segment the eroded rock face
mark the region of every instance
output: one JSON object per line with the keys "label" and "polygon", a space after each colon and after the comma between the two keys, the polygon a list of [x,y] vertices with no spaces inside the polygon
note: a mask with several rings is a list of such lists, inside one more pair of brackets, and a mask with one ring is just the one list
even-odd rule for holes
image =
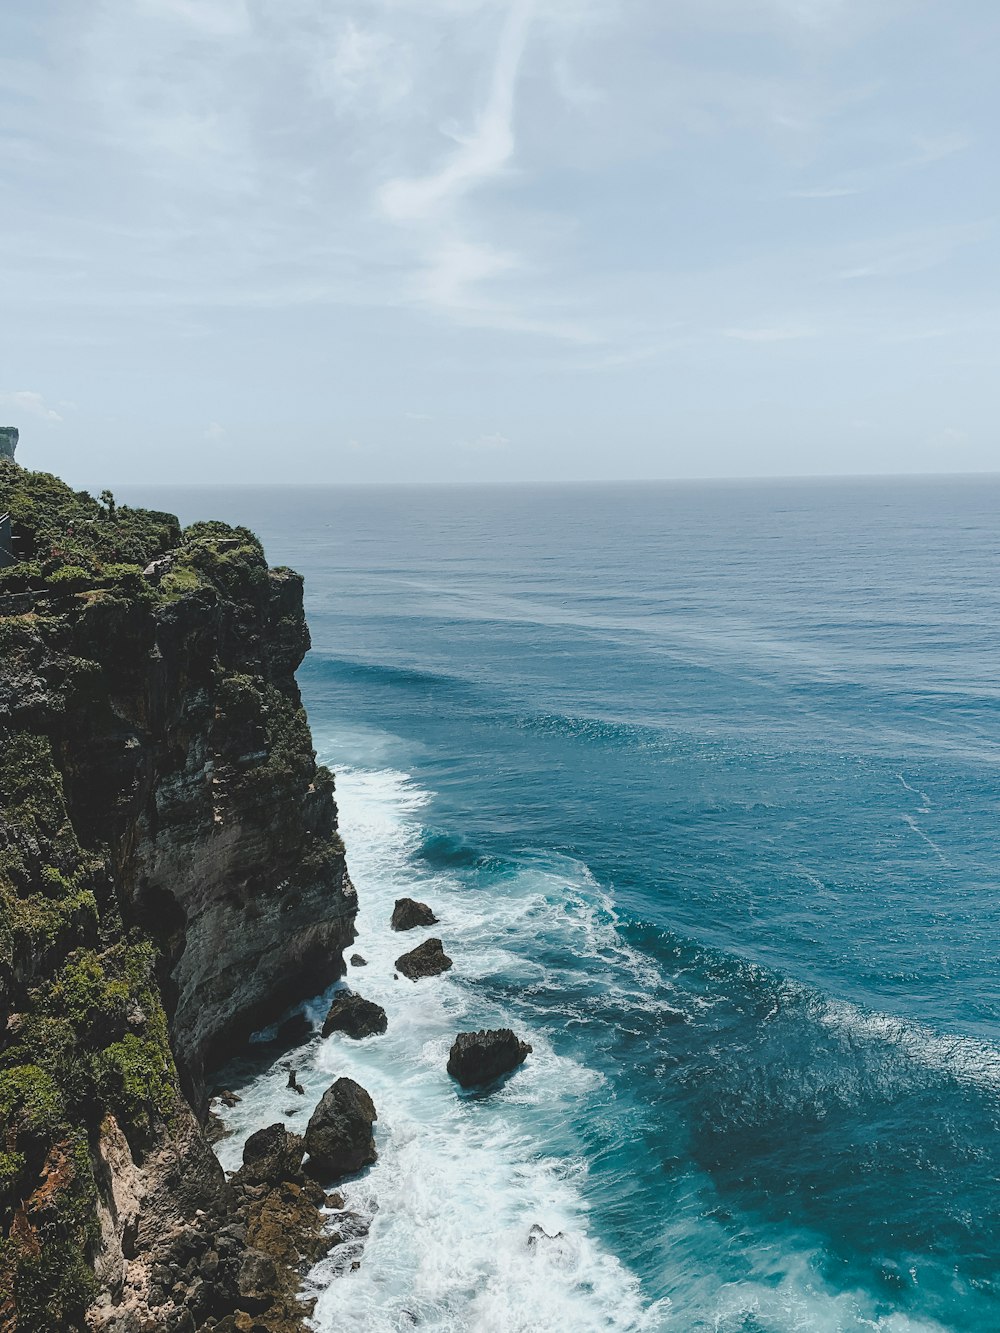
{"label": "eroded rock face", "polygon": [[[0,457],[0,511],[12,510],[16,555],[0,605],[0,918],[0,1041],[6,1069],[18,1071],[4,1130],[10,1172],[0,1191],[0,1328],[43,1327],[30,1311],[44,1309],[51,1328],[135,1330],[250,1327],[239,1284],[248,1250],[269,1251],[252,1233],[254,1211],[279,1189],[285,1207],[316,1211],[290,1145],[263,1143],[253,1166],[260,1182],[229,1185],[207,1141],[204,1070],[249,1032],[340,977],[357,907],[337,829],[332,775],[317,765],[294,674],[308,645],[299,576],[268,568],[259,544],[246,530],[205,523],[182,534],[173,516],[101,504]],[[304,1329],[303,1310],[292,1299],[300,1278],[276,1260],[278,1289],[262,1320],[270,1330]],[[72,537],[73,557],[51,576],[38,565],[64,537]],[[60,1033],[59,1059],[43,1036],[54,1020]],[[290,1178],[273,1186],[271,1159]],[[172,558],[147,579],[142,572],[168,555]]]}
{"label": "eroded rock face", "polygon": [[382,1034],[387,1030],[387,1018],[385,1010],[374,1002],[351,992],[343,992],[334,997],[323,1026],[321,1034],[325,1037],[336,1031],[355,1039]]}
{"label": "eroded rock face", "polygon": [[138,813],[128,874],[136,913],[167,938],[176,1003],[172,1031],[175,1052],[198,1088],[203,1073],[237,1041],[293,1001],[319,992],[344,972],[343,949],[352,940],[356,901],[337,828],[332,776],[316,764],[294,673],[308,644],[300,578],[289,571],[270,571],[257,605],[205,608],[175,602],[159,613],[155,634],[157,688],[149,699],[148,794]]}
{"label": "eroded rock face", "polygon": [[451,1048],[447,1066],[448,1073],[465,1088],[484,1086],[509,1073],[521,1065],[532,1050],[531,1045],[523,1042],[509,1029],[459,1033]]}
{"label": "eroded rock face", "polygon": [[330,1182],[354,1173],[377,1160],[372,1126],[378,1117],[374,1104],[366,1090],[350,1078],[340,1078],[327,1090],[309,1121],[305,1137],[305,1146],[309,1156],[309,1169],[314,1174]]}
{"label": "eroded rock face", "polygon": [[413,950],[397,958],[395,965],[399,972],[413,981],[426,977],[437,975],[450,969],[453,965],[452,961],[444,952],[442,941],[437,938],[430,938]]}
{"label": "eroded rock face", "polygon": [[414,928],[430,926],[437,923],[438,919],[431,908],[426,904],[407,897],[396,900],[391,919],[391,928],[396,931],[406,931]]}

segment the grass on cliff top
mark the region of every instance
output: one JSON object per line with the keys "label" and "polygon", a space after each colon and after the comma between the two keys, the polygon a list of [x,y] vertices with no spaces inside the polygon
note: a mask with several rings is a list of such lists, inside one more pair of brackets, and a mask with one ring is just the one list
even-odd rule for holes
{"label": "grass on cliff top", "polygon": [[[25,470],[12,460],[0,460],[0,514],[10,513],[15,564],[0,571],[0,593],[43,592],[58,596],[120,596],[152,602],[170,601],[205,588],[213,588],[226,597],[245,597],[267,586],[268,571],[263,549],[252,531],[218,522],[199,522],[182,531],[176,516],[167,513],[118,505],[107,490],[97,500],[85,491],[76,491],[52,474]],[[166,556],[163,566],[153,578],[143,579],[145,567]]]}

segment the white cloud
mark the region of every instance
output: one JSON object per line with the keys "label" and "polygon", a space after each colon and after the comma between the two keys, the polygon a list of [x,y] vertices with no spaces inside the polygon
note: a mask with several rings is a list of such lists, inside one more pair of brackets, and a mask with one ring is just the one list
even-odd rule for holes
{"label": "white cloud", "polygon": [[27,390],[0,392],[0,405],[14,411],[51,424],[61,423],[63,419],[59,412],[47,405],[40,393]]}
{"label": "white cloud", "polygon": [[772,343],[811,338],[817,336],[815,331],[807,328],[791,326],[739,328],[728,328],[723,331],[724,336],[728,338],[751,343]]}
{"label": "white cloud", "polygon": [[515,144],[513,121],[516,83],[527,37],[531,8],[530,0],[514,0],[504,24],[494,61],[489,97],[472,134],[467,137],[453,134],[460,145],[441,168],[423,177],[407,178],[401,177],[388,181],[380,192],[380,203],[386,215],[395,222],[405,223],[438,218],[447,206],[478,185],[484,183],[503,171],[513,154]]}
{"label": "white cloud", "polygon": [[206,441],[217,443],[226,439],[228,434],[226,428],[220,423],[216,421],[211,421],[204,431],[204,437]]}
{"label": "white cloud", "polygon": [[467,441],[463,441],[460,447],[466,450],[481,452],[490,452],[504,449],[511,444],[511,440],[498,432],[481,435],[475,439]]}
{"label": "white cloud", "polygon": [[854,187],[827,186],[791,191],[789,197],[805,199],[826,199],[847,197],[859,194],[860,190]]}

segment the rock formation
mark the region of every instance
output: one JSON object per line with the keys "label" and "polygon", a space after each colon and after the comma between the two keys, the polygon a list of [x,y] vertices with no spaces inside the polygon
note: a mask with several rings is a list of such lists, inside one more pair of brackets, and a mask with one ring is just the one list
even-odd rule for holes
{"label": "rock formation", "polygon": [[355,1039],[381,1034],[387,1030],[387,1014],[381,1006],[356,994],[344,991],[335,996],[323,1025],[321,1034],[325,1037],[336,1031]]}
{"label": "rock formation", "polygon": [[299,575],[267,566],[258,541],[245,529],[200,523],[182,533],[174,517],[100,502],[0,457],[0,512],[10,511],[18,561],[0,572],[0,1125],[0,1328],[82,1330],[196,1329],[250,1285],[263,1300],[267,1262],[253,1258],[252,1226],[235,1218],[241,1204],[207,1143],[205,1071],[249,1032],[342,975],[357,905],[337,828],[332,775],[317,765],[294,674],[308,645]]}
{"label": "rock formation", "polygon": [[377,1115],[372,1099],[362,1087],[349,1078],[340,1078],[327,1090],[309,1121],[304,1141],[309,1157],[309,1170],[327,1181],[335,1181],[374,1162],[377,1158],[372,1127]]}
{"label": "rock formation", "polygon": [[19,437],[19,430],[15,427],[0,427],[0,459],[14,459]]}
{"label": "rock formation", "polygon": [[430,938],[413,950],[401,956],[394,963],[399,972],[413,981],[423,978],[437,975],[451,968],[453,964],[451,959],[444,952],[442,942],[439,938]]}
{"label": "rock formation", "polygon": [[438,919],[430,907],[426,904],[407,897],[396,900],[391,919],[391,928],[396,931],[405,931],[418,927],[426,927],[437,923]]}
{"label": "rock formation", "polygon": [[507,1074],[522,1064],[532,1049],[531,1045],[523,1042],[509,1029],[460,1032],[451,1048],[446,1070],[461,1085],[467,1088],[486,1085]]}

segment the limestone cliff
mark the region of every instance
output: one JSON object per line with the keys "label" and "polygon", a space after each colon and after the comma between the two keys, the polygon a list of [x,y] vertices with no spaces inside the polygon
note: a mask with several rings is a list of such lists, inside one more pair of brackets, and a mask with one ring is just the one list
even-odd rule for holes
{"label": "limestone cliff", "polygon": [[262,1287],[228,1186],[200,1127],[206,1111],[205,1070],[248,1031],[340,976],[357,906],[339,837],[332,775],[317,765],[294,674],[308,646],[299,575],[268,568],[258,541],[246,530],[204,523],[181,532],[173,516],[118,508],[0,459],[0,511],[10,510],[17,563],[0,572],[0,1179],[0,1329],[239,1328],[268,1309],[264,1328],[301,1326],[282,1282]]}

